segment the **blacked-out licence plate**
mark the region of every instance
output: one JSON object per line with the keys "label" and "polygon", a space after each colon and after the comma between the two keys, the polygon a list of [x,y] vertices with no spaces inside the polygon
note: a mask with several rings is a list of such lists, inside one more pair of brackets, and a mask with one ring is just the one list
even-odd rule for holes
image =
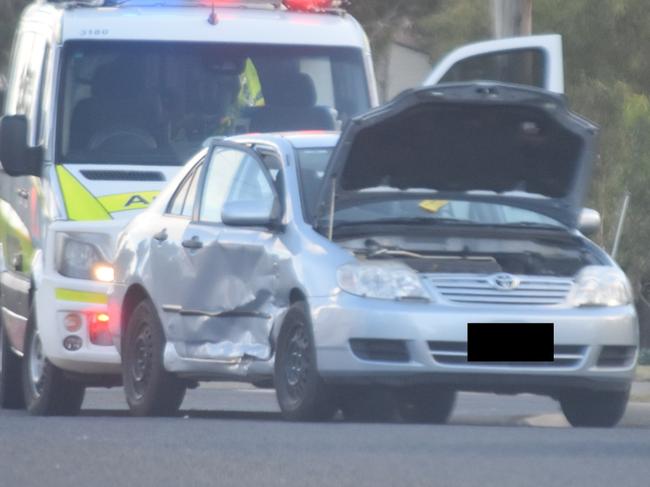
{"label": "blacked-out licence plate", "polygon": [[467,327],[468,347],[468,362],[554,362],[554,323],[468,323]]}

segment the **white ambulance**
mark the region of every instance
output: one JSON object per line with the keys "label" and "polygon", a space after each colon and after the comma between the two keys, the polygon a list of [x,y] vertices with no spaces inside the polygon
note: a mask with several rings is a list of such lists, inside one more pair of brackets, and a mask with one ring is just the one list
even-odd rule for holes
{"label": "white ambulance", "polygon": [[[0,134],[0,406],[7,408],[27,407],[32,414],[77,414],[87,386],[116,386],[120,380],[120,357],[111,340],[107,292],[113,277],[112,260],[115,237],[133,215],[145,208],[185,162],[209,139],[245,133],[305,130],[321,131],[338,130],[346,121],[379,104],[369,45],[361,26],[333,0],[75,0],[58,2],[38,0],[25,10],[16,33]],[[561,39],[553,35],[484,42],[461,48],[445,58],[426,82],[484,79],[522,83],[561,92],[563,88]]]}
{"label": "white ambulance", "polygon": [[0,136],[0,285],[1,322],[0,401],[3,407],[26,407],[35,414],[73,414],[79,410],[86,386],[117,384],[121,361],[107,331],[107,286],[112,277],[110,263],[114,236],[135,213],[146,207],[167,182],[207,139],[241,133],[298,130],[336,130],[342,123],[378,104],[368,40],[358,22],[331,1],[315,0],[194,2],[174,0],[80,1],[37,2],[26,8],[16,32]]}

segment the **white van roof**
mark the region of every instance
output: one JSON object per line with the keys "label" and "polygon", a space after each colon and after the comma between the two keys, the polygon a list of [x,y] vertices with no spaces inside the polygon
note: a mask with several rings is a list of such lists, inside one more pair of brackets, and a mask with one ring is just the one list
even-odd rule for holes
{"label": "white van roof", "polygon": [[215,10],[217,23],[207,22],[212,10],[210,2],[189,2],[180,6],[178,2],[170,6],[126,1],[119,6],[77,7],[72,3],[38,2],[22,20],[27,23],[30,19],[41,21],[49,13],[61,18],[58,30],[60,41],[77,40],[128,40],[243,43],[267,44],[346,46],[368,49],[367,38],[362,28],[352,16],[340,10],[324,13],[290,11],[284,8],[273,8],[273,2],[234,3],[230,6],[221,5],[217,0]]}

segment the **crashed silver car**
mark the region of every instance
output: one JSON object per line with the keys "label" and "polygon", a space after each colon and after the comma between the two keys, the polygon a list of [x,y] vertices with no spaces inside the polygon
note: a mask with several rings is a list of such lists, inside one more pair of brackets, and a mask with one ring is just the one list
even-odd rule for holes
{"label": "crashed silver car", "polygon": [[598,215],[582,209],[595,149],[596,127],[568,110],[563,97],[543,90],[497,83],[457,83],[411,91],[348,124],[341,134],[315,133],[243,136],[216,143],[196,156],[149,210],[137,217],[121,235],[116,262],[116,280],[110,299],[112,332],[122,355],[124,384],[130,409],[137,415],[170,414],[179,408],[186,389],[199,381],[236,380],[273,385],[284,417],[295,420],[330,418],[339,408],[348,417],[400,415],[406,421],[443,422],[451,415],[457,390],[547,394],[558,399],[571,425],[613,426],[620,420],[627,403],[637,355],[638,327],[629,284],[623,273],[606,253],[582,234],[598,226]]}

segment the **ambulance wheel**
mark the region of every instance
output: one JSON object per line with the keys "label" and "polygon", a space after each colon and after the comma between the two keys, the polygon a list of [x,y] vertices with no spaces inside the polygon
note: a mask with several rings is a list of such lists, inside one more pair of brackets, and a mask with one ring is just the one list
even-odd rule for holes
{"label": "ambulance wheel", "polygon": [[36,315],[32,309],[28,320],[25,340],[24,355],[22,362],[23,391],[26,408],[30,414],[40,416],[70,416],[77,415],[81,409],[85,392],[85,385],[67,378],[64,371],[54,365],[45,357],[39,333],[36,324]]}
{"label": "ambulance wheel", "polygon": [[0,407],[6,409],[23,409],[25,406],[22,388],[21,375],[21,359],[12,351],[4,328],[0,321]]}

